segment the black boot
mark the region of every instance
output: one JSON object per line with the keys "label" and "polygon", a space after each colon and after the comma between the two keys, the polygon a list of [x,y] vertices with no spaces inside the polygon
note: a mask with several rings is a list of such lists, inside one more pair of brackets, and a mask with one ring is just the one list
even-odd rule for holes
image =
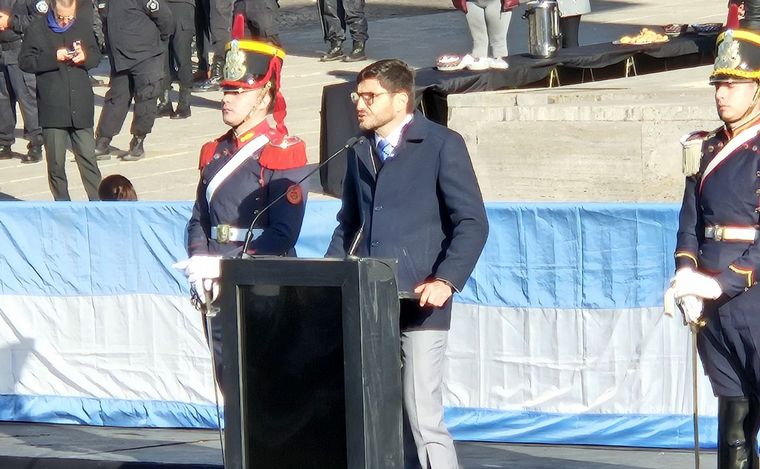
{"label": "black boot", "polygon": [[123,156],[122,159],[124,161],[137,161],[143,158],[145,153],[143,146],[145,136],[133,135],[133,136],[130,142],[128,154]]}
{"label": "black boot", "polygon": [[222,80],[223,76],[224,58],[215,56],[212,64],[210,77],[205,81],[195,86],[192,90],[200,92],[215,91],[220,90],[220,83]]}
{"label": "black boot", "polygon": [[0,145],[0,160],[5,160],[10,159],[13,157],[13,153],[11,147],[11,145]]}
{"label": "black boot", "polygon": [[28,150],[27,154],[22,156],[21,161],[23,163],[29,164],[30,163],[37,163],[42,161],[43,153],[43,147],[41,143],[30,143],[28,146]]}
{"label": "black boot", "polygon": [[354,41],[352,50],[348,56],[344,57],[343,61],[348,62],[353,62],[360,61],[366,59],[365,45],[365,41]]}
{"label": "black boot", "polygon": [[108,160],[111,158],[110,153],[111,149],[110,145],[111,139],[110,137],[98,137],[96,138],[94,154],[97,160]]}
{"label": "black boot", "polygon": [[333,61],[338,60],[344,57],[342,49],[342,41],[338,40],[330,40],[330,48],[325,55],[322,56],[320,60],[323,62]]}
{"label": "black boot", "polygon": [[172,103],[169,96],[169,90],[165,90],[158,98],[157,109],[157,117],[171,117],[173,113]]}
{"label": "black boot", "polygon": [[190,102],[190,94],[189,90],[184,90],[181,88],[180,90],[177,107],[173,114],[171,115],[171,119],[185,119],[191,116]]}
{"label": "black boot", "polygon": [[718,461],[717,469],[758,469],[757,460],[756,434],[757,430],[756,423],[757,417],[756,412],[751,412],[750,400],[745,397],[719,397],[718,412],[718,452],[717,457]]}

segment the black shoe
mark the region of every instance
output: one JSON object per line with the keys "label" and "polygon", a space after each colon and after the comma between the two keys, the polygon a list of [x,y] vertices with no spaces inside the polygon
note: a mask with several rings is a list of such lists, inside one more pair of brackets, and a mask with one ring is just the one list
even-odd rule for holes
{"label": "black shoe", "polygon": [[349,55],[344,57],[343,60],[345,62],[353,62],[360,61],[366,59],[365,45],[365,41],[353,41],[353,48]]}
{"label": "black shoe", "polygon": [[172,103],[170,99],[168,89],[158,98],[157,109],[157,117],[171,117],[174,111],[173,110]]}
{"label": "black shoe", "polygon": [[192,90],[199,92],[217,91],[220,90],[220,83],[222,79],[224,64],[222,60],[215,58],[212,65],[211,74],[209,78],[203,82],[194,86]]}
{"label": "black shoe", "polygon": [[111,148],[110,146],[111,138],[107,137],[98,137],[96,140],[94,154],[98,161],[104,160],[108,160],[111,158],[110,154]]}
{"label": "black shoe", "polygon": [[37,163],[42,161],[43,150],[41,145],[30,145],[27,154],[22,156],[21,161],[23,163],[29,164],[30,163]]}
{"label": "black shoe", "polygon": [[13,153],[10,145],[0,145],[0,160],[5,160],[13,158]]}
{"label": "black shoe", "polygon": [[172,116],[174,112],[171,103],[167,102],[168,103],[160,104],[157,108],[157,116],[158,118],[165,117],[170,117]]}
{"label": "black shoe", "polygon": [[145,153],[143,145],[145,136],[140,136],[134,135],[130,141],[129,150],[128,154],[122,157],[122,161],[137,161],[143,158]]}
{"label": "black shoe", "polygon": [[321,57],[320,61],[325,62],[338,60],[344,57],[344,54],[342,50],[342,41],[332,40],[334,41],[330,41],[330,48],[325,55]]}
{"label": "black shoe", "polygon": [[171,114],[171,119],[185,119],[190,117],[191,115],[191,110],[190,106],[188,106],[178,105],[176,109],[172,115]]}

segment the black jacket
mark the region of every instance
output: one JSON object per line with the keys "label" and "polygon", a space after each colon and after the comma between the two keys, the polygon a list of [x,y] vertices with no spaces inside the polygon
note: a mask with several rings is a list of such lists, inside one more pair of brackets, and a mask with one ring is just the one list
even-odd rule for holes
{"label": "black jacket", "polygon": [[104,28],[113,71],[119,72],[133,68],[137,64],[154,57],[161,55],[167,48],[165,41],[174,33],[175,23],[169,7],[165,0],[120,0],[106,2],[106,12]]}
{"label": "black jacket", "polygon": [[[25,29],[36,17],[45,15],[49,8],[47,0],[0,0],[0,11],[6,12],[10,12],[10,26],[7,30],[0,31],[0,43],[11,43],[22,40],[21,39]],[[22,47],[19,41],[18,48]]]}
{"label": "black jacket", "polygon": [[[44,128],[66,128],[71,127],[79,129],[94,127],[94,96],[87,70],[94,67],[99,63],[101,56],[93,30],[91,5],[88,0],[79,0],[76,22],[63,33],[55,33],[48,26],[46,17],[41,17],[30,24],[25,34],[22,48],[19,54],[19,65],[22,70],[37,75],[37,106],[40,126]],[[56,51],[61,48],[71,49],[73,42],[79,40],[85,52],[85,63],[78,65],[56,61]]]}

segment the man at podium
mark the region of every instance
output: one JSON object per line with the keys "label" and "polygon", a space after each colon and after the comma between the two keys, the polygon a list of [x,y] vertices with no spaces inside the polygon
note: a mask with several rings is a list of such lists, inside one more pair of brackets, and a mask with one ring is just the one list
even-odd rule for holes
{"label": "man at podium", "polygon": [[400,305],[401,346],[403,400],[405,415],[411,432],[404,432],[405,443],[413,438],[417,456],[407,454],[407,467],[420,466],[433,469],[454,469],[458,467],[453,441],[443,421],[442,388],[442,369],[451,317],[451,295],[463,288],[477,261],[487,238],[488,225],[482,197],[467,149],[460,134],[427,120],[420,112],[414,112],[414,72],[401,60],[387,59],[368,65],[357,76],[357,90],[351,95],[365,139],[350,148],[341,209],[337,217],[339,224],[334,233],[327,253],[328,257],[357,256],[398,259],[398,290],[419,294],[419,299],[402,299]]}

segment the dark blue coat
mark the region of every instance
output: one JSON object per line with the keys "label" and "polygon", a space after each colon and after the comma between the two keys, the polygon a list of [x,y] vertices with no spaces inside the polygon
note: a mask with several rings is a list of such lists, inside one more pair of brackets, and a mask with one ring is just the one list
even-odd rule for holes
{"label": "dark blue coat", "polygon": [[[201,170],[201,176],[197,190],[197,197],[188,226],[188,252],[190,256],[207,254],[231,256],[236,255],[241,251],[243,242],[220,243],[211,238],[211,227],[224,224],[247,229],[259,212],[285,192],[294,188],[300,175],[299,169],[277,171],[262,167],[259,160],[261,150],[249,158],[220,185],[209,204],[206,198],[206,190],[210,181],[235,155],[234,136],[231,131],[217,141],[212,159]],[[264,255],[295,255],[294,247],[299,235],[305,211],[305,201],[303,193],[299,189],[300,200],[284,197],[275,203],[257,220],[255,228],[263,230],[262,234],[250,243],[249,253]]]}
{"label": "dark blue coat", "polygon": [[[380,165],[374,154],[373,134],[350,149],[342,199],[342,207],[338,215],[339,226],[335,230],[327,253],[327,257],[344,257],[357,233],[361,230],[361,239],[355,254],[364,257],[398,259],[398,283],[400,291],[411,291],[427,279],[442,278],[461,290],[475,266],[487,238],[488,224],[481,194],[467,149],[460,135],[427,119],[418,111],[399,142],[395,157]],[[411,308],[410,304],[402,305],[401,329],[449,330],[450,322],[451,300],[442,308]]]}
{"label": "dark blue coat", "polygon": [[748,395],[760,389],[760,355],[756,342],[760,334],[760,288],[756,283],[756,273],[760,265],[760,245],[756,242],[717,240],[705,237],[705,227],[712,226],[757,227],[760,186],[760,137],[756,134],[712,169],[706,171],[719,152],[731,141],[722,128],[707,137],[703,143],[699,174],[687,177],[679,222],[678,237],[675,258],[676,268],[691,267],[714,277],[724,293],[719,299],[704,301],[705,328],[698,335],[698,346],[704,369],[709,378],[715,395],[725,397]]}

